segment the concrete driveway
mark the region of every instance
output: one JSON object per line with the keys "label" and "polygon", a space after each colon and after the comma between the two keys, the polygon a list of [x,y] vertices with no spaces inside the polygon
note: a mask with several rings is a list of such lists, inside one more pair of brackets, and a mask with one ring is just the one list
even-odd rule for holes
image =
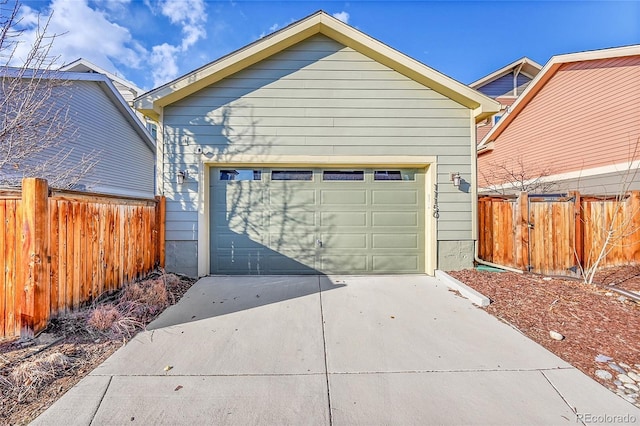
{"label": "concrete driveway", "polygon": [[402,425],[417,424],[557,424],[621,423],[620,419],[640,421],[640,410],[617,396],[515,330],[455,294],[436,278],[424,276],[349,276],[221,277],[201,278],[178,304],[168,309],[156,321],[84,379],[34,422],[34,424],[96,425],[109,424],[235,424]]}

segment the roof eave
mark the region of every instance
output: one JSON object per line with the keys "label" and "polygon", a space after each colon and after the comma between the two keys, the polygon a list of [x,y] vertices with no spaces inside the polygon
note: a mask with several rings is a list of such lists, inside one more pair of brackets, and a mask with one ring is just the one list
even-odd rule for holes
{"label": "roof eave", "polygon": [[500,111],[500,104],[492,99],[461,83],[444,75],[322,12],[318,12],[271,35],[163,86],[146,93],[135,101],[136,108],[144,114],[157,119],[162,108],[262,60],[267,58],[316,34],[322,34],[369,57],[473,110],[476,121],[480,121]]}

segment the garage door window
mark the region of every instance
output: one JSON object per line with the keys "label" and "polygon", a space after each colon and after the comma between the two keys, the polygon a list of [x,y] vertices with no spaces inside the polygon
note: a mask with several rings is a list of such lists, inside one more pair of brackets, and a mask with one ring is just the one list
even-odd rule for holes
{"label": "garage door window", "polygon": [[374,181],[415,181],[415,170],[375,170],[374,173]]}
{"label": "garage door window", "polygon": [[309,170],[282,170],[278,171],[271,171],[271,181],[312,181],[313,177],[313,172]]}
{"label": "garage door window", "polygon": [[329,171],[323,171],[323,181],[364,181],[364,171],[345,171],[331,170]]}
{"label": "garage door window", "polygon": [[245,169],[234,169],[232,170],[221,170],[219,176],[221,181],[257,181],[261,180],[262,173],[261,170]]}

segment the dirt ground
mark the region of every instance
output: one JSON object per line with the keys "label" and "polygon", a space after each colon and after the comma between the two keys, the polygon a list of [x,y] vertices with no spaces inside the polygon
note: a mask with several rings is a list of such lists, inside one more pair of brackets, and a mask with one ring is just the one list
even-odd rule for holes
{"label": "dirt ground", "polygon": [[[594,281],[597,285],[586,284],[581,281],[507,272],[487,272],[475,270],[465,270],[449,274],[490,298],[491,304],[485,308],[488,313],[513,326],[529,337],[624,398],[640,407],[637,388],[638,382],[627,387],[618,381],[621,367],[628,376],[640,375],[640,304],[613,291],[605,286],[611,286],[640,294],[640,266],[612,268],[599,272]],[[552,330],[565,337],[561,340],[556,340],[551,337]]]}
{"label": "dirt ground", "polygon": [[104,298],[78,312],[54,319],[47,328],[33,340],[5,339],[0,341],[0,425],[24,425],[29,423],[137,333],[169,306],[176,303],[196,280],[187,277],[155,272],[145,279],[127,286],[119,292]]}

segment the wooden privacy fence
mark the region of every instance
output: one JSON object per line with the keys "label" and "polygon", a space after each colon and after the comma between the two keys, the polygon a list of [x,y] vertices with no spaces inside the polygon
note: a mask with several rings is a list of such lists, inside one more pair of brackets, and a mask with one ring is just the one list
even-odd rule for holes
{"label": "wooden privacy fence", "polygon": [[517,196],[481,196],[478,201],[479,227],[479,258],[490,262],[526,271],[550,275],[581,276],[581,271],[594,267],[616,266],[640,263],[640,192],[634,191],[621,198],[601,196],[582,196],[576,191],[563,196],[531,196],[524,192]]}
{"label": "wooden privacy fence", "polygon": [[21,191],[0,191],[0,265],[4,266],[0,273],[0,337],[16,336],[29,337],[44,329],[51,317],[74,310],[105,292],[115,291],[126,283],[143,276],[158,266],[164,266],[164,196],[153,199],[142,199],[65,191],[49,190],[46,180],[30,178],[23,180]]}

